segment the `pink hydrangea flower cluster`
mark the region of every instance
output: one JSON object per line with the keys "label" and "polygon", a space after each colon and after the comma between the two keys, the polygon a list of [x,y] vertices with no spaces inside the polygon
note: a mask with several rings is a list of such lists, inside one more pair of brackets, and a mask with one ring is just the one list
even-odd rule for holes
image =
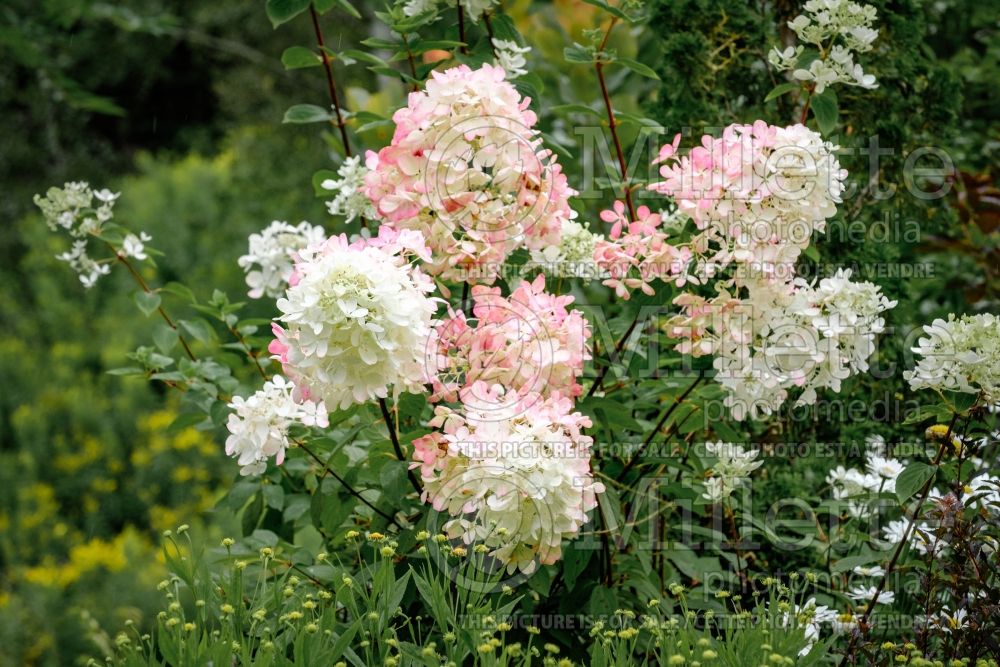
{"label": "pink hydrangea flower cluster", "polygon": [[602,239],[597,242],[594,249],[594,260],[598,268],[609,276],[602,284],[615,289],[618,298],[629,299],[632,290],[638,289],[651,296],[654,292],[651,282],[657,279],[683,286],[687,281],[698,282],[697,278],[688,275],[687,270],[693,256],[689,248],[674,246],[667,242],[668,235],[660,228],[662,220],[660,213],[652,213],[648,207],[642,205],[637,211],[637,220],[629,222],[624,203],[616,200],[613,209],[603,211],[600,216],[603,221],[612,225],[608,240]]}
{"label": "pink hydrangea flower cluster", "polygon": [[589,419],[575,410],[574,399],[583,391],[578,381],[589,353],[587,343],[591,333],[583,314],[570,308],[574,297],[547,294],[543,274],[531,282],[524,281],[506,298],[499,289],[477,284],[472,291],[472,319],[462,312],[451,312],[435,326],[428,357],[434,371],[432,400],[440,403],[430,424],[436,431],[415,441],[413,468],[420,468],[425,488],[424,500],[453,517],[445,526],[451,536],[484,544],[511,570],[532,571],[537,562],[550,563],[560,558],[562,538],[576,534],[603,488],[594,482],[590,469],[590,440],[580,430],[591,425]]}
{"label": "pink hydrangea flower cluster", "polygon": [[621,201],[600,216],[611,227],[609,239],[595,245],[594,261],[611,276],[604,282],[625,299],[636,288],[651,296],[655,279],[681,286],[711,284],[711,295],[684,291],[673,300],[682,312],[667,323],[667,333],[679,339],[678,351],[698,356],[714,354],[715,378],[727,392],[725,403],[737,419],[773,413],[788,397],[791,389],[800,388],[798,404],[814,404],[820,387],[839,391],[843,379],[867,369],[876,334],[884,330],[883,312],[894,305],[872,283],[851,281],[849,270],[812,284],[796,276],[795,263],[816,233],[824,232],[826,220],[836,214],[846,176],[835,156],[836,147],[805,126],[777,127],[758,121],[750,125],[730,125],[717,137],[707,136],[685,155],[678,155],[679,135],[659,151],[663,181],[650,185],[651,190],[673,197],[678,215],[692,220],[696,229],[684,243],[670,243],[661,216],[642,206],[631,221]]}
{"label": "pink hydrangea flower cluster", "polygon": [[426,270],[445,279],[491,284],[510,253],[519,248],[536,249],[558,244],[563,221],[576,217],[567,200],[574,194],[552,152],[544,148],[529,104],[506,79],[504,69],[486,64],[474,70],[465,65],[433,73],[422,91],[410,93],[407,105],[392,116],[397,126],[391,143],[378,152],[368,152],[364,191],[385,223],[394,228],[421,231],[433,253]]}
{"label": "pink hydrangea flower cluster", "polygon": [[597,506],[597,495],[605,490],[602,484],[594,481],[590,467],[591,438],[581,432],[592,424],[588,417],[573,411],[573,400],[553,390],[546,396],[505,391],[500,385],[488,386],[480,382],[468,388],[473,393],[491,399],[491,410],[484,412],[465,404],[457,410],[440,404],[430,424],[439,430],[415,440],[413,469],[419,469],[424,487],[424,500],[451,518],[442,526],[446,534],[467,544],[483,543],[511,574],[517,569],[529,575],[540,564],[554,564],[561,556],[562,540],[576,535],[587,520],[587,512]]}
{"label": "pink hydrangea flower cluster", "polygon": [[[590,354],[587,342],[591,334],[588,322],[579,311],[568,308],[575,301],[573,296],[551,294],[545,291],[545,276],[540,274],[532,282],[524,281],[507,297],[502,296],[500,288],[477,285],[472,288],[472,312],[475,322],[471,325],[465,313],[452,311],[435,326],[429,347],[429,364],[434,368],[432,400],[472,402],[476,398],[470,392],[472,387],[500,384],[510,392],[525,395],[530,393],[546,396],[555,393],[576,398],[582,391],[578,379]],[[488,405],[492,399],[482,396],[483,405]]]}
{"label": "pink hydrangea flower cluster", "polygon": [[697,356],[712,354],[717,380],[727,392],[725,403],[737,419],[774,413],[787,398],[791,389],[801,388],[797,404],[814,404],[820,387],[840,391],[841,382],[853,373],[863,372],[874,349],[874,336],[885,328],[882,313],[894,305],[872,283],[851,281],[847,270],[814,284],[796,277],[795,263],[816,232],[824,232],[826,220],[836,214],[846,176],[835,156],[837,148],[803,125],[781,128],[758,121],[751,125],[730,125],[718,139],[707,135],[686,156],[677,155],[679,136],[659,151],[663,180],[649,188],[673,197],[679,211],[692,219],[697,229],[685,247],[693,264],[693,284],[712,282],[714,294],[681,293],[673,300],[682,312],[667,324],[667,333],[680,339],[677,350]]}
{"label": "pink hydrangea flower cluster", "polygon": [[847,174],[836,158],[837,147],[803,125],[780,127],[757,121],[750,125],[733,124],[725,128],[719,138],[707,135],[683,157],[677,154],[680,136],[661,148],[656,162],[664,163],[659,172],[664,180],[648,186],[654,191],[673,197],[681,213],[690,216],[699,231],[691,241],[692,250],[699,258],[702,273],[714,274],[735,262],[740,266],[734,280],[739,284],[746,276],[759,275],[766,279],[787,280],[793,273],[798,255],[809,245],[814,232],[825,232],[825,221],[837,213]]}

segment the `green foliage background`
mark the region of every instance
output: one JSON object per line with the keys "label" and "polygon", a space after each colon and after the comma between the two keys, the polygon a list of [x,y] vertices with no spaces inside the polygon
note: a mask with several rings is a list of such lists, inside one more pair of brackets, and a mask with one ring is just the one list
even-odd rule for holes
{"label": "green foliage background", "polygon": [[[203,524],[209,537],[239,528],[230,510],[214,508],[236,476],[217,435],[170,425],[178,405],[159,387],[106,374],[151,335],[153,323],[136,317],[126,276],[116,274],[98,289],[83,291],[70,271],[53,260],[63,241],[49,234],[30,205],[31,195],[54,183],[82,179],[123,192],[117,216],[132,228],[148,231],[165,257],[158,262],[162,281],[182,277],[187,285],[219,287],[235,299],[245,290],[236,262],[248,235],[273,219],[308,220],[336,228],[309,182],[314,171],[335,166],[337,140],[327,129],[278,124],[285,109],[295,102],[325,103],[319,70],[285,72],[278,61],[285,46],[311,42],[308,22],[296,21],[275,32],[257,2],[13,0],[0,11],[0,298],[0,665],[70,665],[108,640],[100,628],[118,627],[127,619],[147,625],[155,607],[153,587],[164,571],[154,547],[161,531],[181,523]],[[839,139],[843,146],[874,134],[897,153],[883,161],[882,182],[901,185],[903,156],[917,146],[943,146],[965,172],[993,175],[998,144],[996,2],[878,2],[882,35],[871,61],[881,87],[875,92],[842,94]],[[608,76],[617,110],[651,116],[671,133],[757,119],[793,121],[791,97],[761,102],[776,82],[765,65],[767,47],[786,36],[776,26],[799,12],[796,4],[695,0],[654,0],[646,30],[617,32],[608,47],[653,66],[663,82],[629,77],[623,67]],[[912,281],[872,278],[901,303],[892,316],[900,326],[948,313],[997,307],[996,265],[997,236],[944,200],[925,204],[899,195],[887,202],[865,204],[856,215],[867,227],[886,216],[919,224],[919,241],[825,243],[813,262],[863,267],[872,262],[933,261],[935,277]],[[591,70],[564,61],[562,49],[598,23],[598,11],[579,2],[504,2],[532,46],[542,122],[549,136],[566,148],[571,184],[582,171],[584,145],[573,127],[580,117],[548,109],[560,104],[595,102]],[[401,103],[406,88],[359,65],[345,69],[349,108],[386,114]],[[890,437],[903,433],[896,418],[875,423],[793,423],[794,437],[857,442],[874,431]],[[773,494],[815,498],[827,465],[804,460],[770,468]],[[882,381],[859,379],[846,390],[863,400],[907,400],[898,377]],[[339,48],[357,47],[369,24],[342,16],[328,27]],[[585,220],[612,197],[607,189],[602,200],[581,203]],[[568,608],[588,603],[580,589],[561,601]],[[863,157],[842,160],[851,173],[864,175]],[[903,349],[889,344],[880,354],[900,364]],[[388,138],[384,127],[363,137],[370,147]],[[531,585],[544,595],[554,582],[544,577]],[[625,126],[626,142],[636,139],[638,124]]]}

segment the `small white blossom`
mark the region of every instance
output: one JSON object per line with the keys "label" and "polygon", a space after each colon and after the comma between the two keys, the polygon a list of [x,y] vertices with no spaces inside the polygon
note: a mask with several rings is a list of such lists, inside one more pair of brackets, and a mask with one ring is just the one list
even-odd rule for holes
{"label": "small white blossom", "polygon": [[235,396],[229,406],[234,412],[229,415],[227,426],[230,434],[226,442],[226,454],[237,457],[243,475],[261,474],[266,468],[266,460],[274,456],[278,465],[282,463],[289,443],[288,430],[295,423],[311,426],[326,427],[329,421],[323,401],[317,403],[309,401],[296,402],[292,396],[294,386],[278,374],[264,384],[263,388],[247,398]]}
{"label": "small white blossom", "polygon": [[246,283],[250,288],[248,295],[252,298],[260,298],[265,295],[274,299],[283,293],[292,274],[297,253],[309,246],[323,241],[326,237],[323,228],[304,221],[295,226],[283,221],[274,221],[260,232],[251,234],[248,240],[248,253],[238,259],[238,264],[246,273]]}
{"label": "small white blossom", "polygon": [[705,482],[706,491],[702,496],[713,502],[718,502],[730,496],[763,462],[756,460],[759,453],[758,449],[748,450],[738,444],[721,442],[705,443],[706,449],[710,455],[717,457],[718,461],[712,465],[711,476]]}
{"label": "small white blossom", "polygon": [[151,236],[144,232],[140,232],[139,236],[130,233],[124,237],[119,254],[125,257],[134,258],[140,260],[144,260],[148,258],[145,248],[145,243],[152,240]]}
{"label": "small white blossom", "polygon": [[339,179],[326,179],[320,184],[323,189],[337,192],[334,198],[326,203],[331,215],[345,216],[346,223],[360,217],[370,219],[376,219],[377,215],[372,203],[363,190],[368,169],[361,161],[361,156],[353,156],[344,160],[338,169]]}
{"label": "small white blossom", "polygon": [[506,40],[493,38],[492,43],[496,57],[494,62],[506,71],[509,78],[516,78],[522,76],[527,73],[525,55],[531,51],[530,47],[522,47],[512,40]]}

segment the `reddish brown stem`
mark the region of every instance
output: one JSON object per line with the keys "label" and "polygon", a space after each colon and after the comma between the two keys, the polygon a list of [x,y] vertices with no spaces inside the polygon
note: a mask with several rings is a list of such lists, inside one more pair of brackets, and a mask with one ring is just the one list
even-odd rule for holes
{"label": "reddish brown stem", "polygon": [[[158,306],[157,311],[166,324],[177,333],[178,339],[182,346],[188,358],[192,361],[196,361],[196,358],[184,337],[180,332],[178,327],[166,312],[162,306]],[[135,269],[128,260],[116,251],[113,247],[108,244],[112,249],[118,261],[123,264],[140,287],[146,293],[152,293],[151,289],[143,278]]]}
{"label": "reddish brown stem", "polygon": [[457,0],[456,5],[458,20],[459,39],[462,43],[460,49],[463,54],[468,54],[468,50],[466,44],[466,39],[465,20],[464,11],[461,4],[461,0]]}
{"label": "reddish brown stem", "polygon": [[[623,183],[624,195],[629,210],[631,222],[636,220],[636,211],[632,199],[626,162],[620,139],[617,130],[617,124],[603,71],[604,63],[600,60],[601,54],[597,54],[598,58],[594,63],[607,113],[609,128],[615,148]],[[618,21],[618,17],[612,17],[610,24],[599,47],[601,53],[605,50],[612,30]]]}
{"label": "reddish brown stem", "polygon": [[314,6],[310,4],[310,13],[315,34],[325,72],[329,97],[335,112],[335,118],[333,122],[339,129],[346,157],[352,156],[345,124],[342,117],[340,103],[332,67],[329,56],[326,51],[324,39],[319,20],[319,16]]}

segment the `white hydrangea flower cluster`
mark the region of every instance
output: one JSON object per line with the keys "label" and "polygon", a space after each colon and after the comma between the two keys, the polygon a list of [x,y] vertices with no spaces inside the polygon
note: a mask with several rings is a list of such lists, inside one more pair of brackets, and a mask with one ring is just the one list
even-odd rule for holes
{"label": "white hydrangea flower cluster", "polygon": [[333,409],[388,396],[388,388],[392,386],[397,394],[403,391],[422,392],[428,379],[423,357],[436,305],[427,295],[435,288],[432,281],[408,262],[412,253],[428,259],[430,255],[419,232],[407,231],[399,233],[382,226],[379,238],[349,242],[343,234],[301,251],[286,295],[276,301],[286,328],[274,324],[275,339],[268,348],[281,362],[287,375],[296,384],[296,398],[322,400]]}
{"label": "white hydrangea flower cluster", "polygon": [[527,74],[525,55],[531,51],[531,47],[526,46],[522,47],[512,40],[506,40],[495,38],[491,39],[495,56],[495,64],[506,71],[508,78],[516,78]]}
{"label": "white hydrangea flower cluster", "polygon": [[807,69],[799,66],[805,49],[802,45],[781,50],[773,47],[769,55],[769,62],[779,71],[792,71],[792,76],[799,81],[812,82],[815,93],[822,94],[826,87],[838,83],[870,89],[877,88],[876,76],[865,73],[861,65],[854,61],[854,55],[869,52],[880,31],[871,27],[878,16],[876,8],[847,0],[811,0],[804,5],[805,12],[788,23],[801,42],[815,46],[819,50],[818,57],[810,62]]}
{"label": "white hydrangea flower cluster", "polygon": [[720,288],[720,296],[710,301],[693,294],[682,295],[676,302],[684,308],[685,314],[672,320],[669,331],[682,339],[678,350],[696,355],[715,354],[713,366],[717,372],[715,379],[728,391],[724,402],[736,419],[773,414],[784,402],[792,388],[803,389],[795,405],[812,405],[817,399],[819,389],[828,388],[839,392],[843,379],[868,369],[868,359],[875,348],[875,336],[885,330],[882,314],[897,303],[887,299],[873,283],[850,281],[851,270],[839,270],[813,287],[800,278],[788,283],[758,281],[745,284],[746,298],[736,299]]}
{"label": "white hydrangea flower cluster", "polygon": [[903,374],[913,389],[934,389],[982,395],[987,404],[1000,403],[1000,316],[989,313],[975,315],[967,315],[957,318],[950,314],[948,320],[938,319],[923,327],[926,336],[919,339],[912,351],[921,357],[913,370]]}
{"label": "white hydrangea flower cluster", "polygon": [[574,277],[592,279],[601,277],[607,272],[602,272],[595,261],[594,257],[597,244],[605,239],[603,235],[592,233],[589,228],[574,220],[567,219],[562,222],[560,238],[558,245],[552,245],[539,249],[531,249],[531,264],[536,265],[546,273],[555,277]]}
{"label": "white hydrangea flower cluster", "polygon": [[265,471],[267,458],[275,457],[277,465],[282,463],[289,444],[288,429],[296,422],[306,426],[327,427],[329,422],[324,402],[298,401],[293,399],[293,385],[280,375],[276,375],[254,394],[246,398],[235,396],[229,406],[234,412],[229,415],[227,426],[230,433],[226,442],[226,454],[237,458],[242,475],[256,475]]}
{"label": "white hydrangea flower cluster", "polygon": [[[77,274],[85,288],[91,288],[100,277],[110,273],[112,258],[95,260],[89,254],[89,238],[105,233],[108,225],[113,219],[113,207],[120,194],[106,189],[94,190],[85,182],[67,182],[62,188],[50,187],[45,196],[35,195],[34,202],[41,210],[51,231],[67,231],[74,240],[70,250],[55,256],[61,261],[68,263]],[[115,252],[120,258],[148,259],[144,244],[153,239],[143,231],[138,235],[127,231]]]}
{"label": "white hydrangea flower cluster", "polygon": [[756,449],[748,450],[738,444],[722,442],[709,442],[704,444],[708,453],[719,460],[711,466],[711,475],[705,481],[706,492],[702,495],[706,499],[715,503],[721,502],[727,498],[748,479],[751,473],[764,463],[757,459],[760,450]]}
{"label": "white hydrangea flower cluster", "polygon": [[557,394],[547,397],[506,392],[499,385],[481,391],[492,391],[508,417],[499,420],[496,405],[482,412],[467,404],[461,412],[439,405],[430,426],[443,428],[414,442],[414,468],[420,468],[425,498],[437,510],[451,516],[442,529],[451,538],[487,546],[490,555],[506,565],[507,572],[533,573],[538,563],[551,564],[560,559],[562,541],[577,534],[587,520],[587,512],[597,506],[596,495],[604,491],[603,485],[594,480],[590,469],[591,437],[582,434],[581,428],[592,426],[589,419],[573,410],[573,401]]}
{"label": "white hydrangea flower cluster", "polygon": [[292,274],[297,253],[310,245],[320,243],[326,239],[326,234],[322,227],[313,225],[304,221],[295,226],[283,221],[274,221],[262,231],[250,235],[248,241],[248,253],[238,259],[239,266],[246,272],[246,283],[250,288],[248,295],[254,299],[263,297],[276,298],[282,295]]}
{"label": "white hydrangea flower cluster", "polygon": [[327,207],[330,214],[337,216],[344,216],[346,222],[350,222],[357,218],[376,219],[376,212],[372,203],[363,190],[366,175],[368,171],[359,154],[345,159],[338,169],[339,179],[325,179],[321,184],[321,188],[336,192],[335,198],[327,202]]}

